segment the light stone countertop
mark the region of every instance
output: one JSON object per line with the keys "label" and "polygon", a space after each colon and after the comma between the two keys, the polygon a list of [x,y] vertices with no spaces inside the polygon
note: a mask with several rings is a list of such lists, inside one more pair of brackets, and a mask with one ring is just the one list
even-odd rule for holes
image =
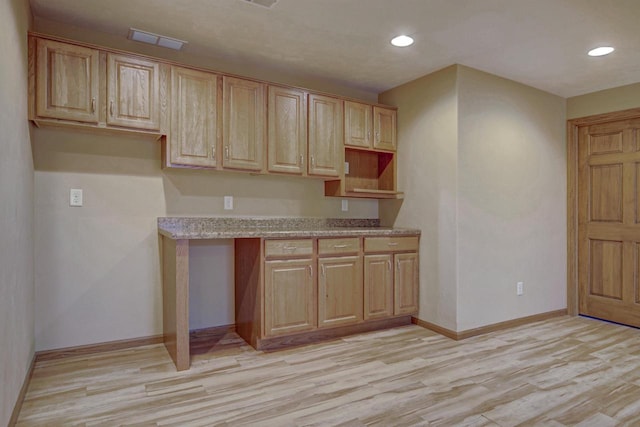
{"label": "light stone countertop", "polygon": [[378,219],[347,219],[325,218],[264,218],[230,217],[162,217],[158,219],[158,232],[162,235],[176,240],[181,239],[221,239],[244,238],[299,238],[357,236],[380,236],[421,235],[421,230],[411,229],[380,227]]}

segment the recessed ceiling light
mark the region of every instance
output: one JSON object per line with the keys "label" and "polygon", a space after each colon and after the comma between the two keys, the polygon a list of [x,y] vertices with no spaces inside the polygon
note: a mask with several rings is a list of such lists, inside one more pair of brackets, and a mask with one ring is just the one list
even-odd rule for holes
{"label": "recessed ceiling light", "polygon": [[391,44],[397,47],[406,47],[411,45],[414,43],[414,39],[408,36],[404,35],[401,35],[396,37],[391,40]]}
{"label": "recessed ceiling light", "polygon": [[607,55],[616,50],[612,47],[606,46],[602,46],[604,47],[598,47],[593,49],[588,52],[588,55],[594,57]]}
{"label": "recessed ceiling light", "polygon": [[130,28],[128,38],[135,41],[141,42],[168,48],[176,50],[180,50],[183,45],[188,42],[181,40],[145,31],[139,30],[134,28]]}

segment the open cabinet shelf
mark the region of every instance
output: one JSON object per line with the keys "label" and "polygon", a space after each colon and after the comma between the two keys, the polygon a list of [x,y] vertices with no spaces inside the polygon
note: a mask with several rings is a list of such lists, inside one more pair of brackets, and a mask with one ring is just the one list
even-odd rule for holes
{"label": "open cabinet shelf", "polygon": [[402,198],[402,193],[397,192],[395,168],[396,164],[395,153],[357,149],[346,147],[345,152],[345,174],[343,180],[325,181],[325,195],[339,197],[374,198]]}

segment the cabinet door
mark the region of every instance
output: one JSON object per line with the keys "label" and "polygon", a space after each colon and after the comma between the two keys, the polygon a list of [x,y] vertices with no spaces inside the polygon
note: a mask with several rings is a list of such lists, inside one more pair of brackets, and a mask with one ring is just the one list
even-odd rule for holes
{"label": "cabinet door", "polygon": [[366,320],[382,318],[392,316],[394,311],[393,304],[393,285],[392,258],[392,254],[383,254],[379,255],[366,255],[364,258],[364,319]]}
{"label": "cabinet door", "polygon": [[296,260],[281,260],[265,261],[264,302],[265,336],[272,336],[285,335],[290,333],[313,330],[316,326],[316,295],[314,283],[314,273],[311,259]]}
{"label": "cabinet door", "polygon": [[345,101],[345,116],[344,126],[345,130],[344,145],[367,148],[372,148],[372,106],[355,102]]}
{"label": "cabinet door", "polygon": [[394,254],[395,263],[394,278],[394,314],[396,315],[417,313],[418,309],[418,289],[419,285],[418,272],[418,257],[417,253]]}
{"label": "cabinet door", "polygon": [[319,269],[318,292],[318,327],[326,327],[356,323],[362,320],[363,304],[362,291],[363,287],[362,274],[362,262],[360,256],[345,256],[347,257],[322,258],[318,260]]}
{"label": "cabinet door", "polygon": [[217,115],[217,75],[174,66],[171,70],[171,127],[169,135],[169,141],[172,164],[208,167],[216,167]]}
{"label": "cabinet door", "polygon": [[260,83],[232,77],[223,76],[223,140],[224,146],[223,167],[234,169],[262,171],[265,169],[265,140],[266,120],[265,85]]}
{"label": "cabinet door", "polygon": [[47,40],[37,39],[36,116],[92,123],[98,123],[99,63],[99,54],[97,50]]}
{"label": "cabinet door", "polygon": [[107,115],[107,124],[149,130],[160,130],[160,124],[159,63],[139,58],[124,55],[108,54],[107,59],[107,92],[108,96]]}
{"label": "cabinet door", "polygon": [[374,106],[373,110],[374,120],[374,148],[376,149],[396,151],[396,118],[397,114],[395,110],[388,109]]}
{"label": "cabinet door", "polygon": [[314,94],[309,94],[309,131],[308,142],[309,160],[308,171],[309,175],[333,177],[339,176],[342,170],[343,158],[343,105],[342,100]]}
{"label": "cabinet door", "polygon": [[304,91],[273,86],[269,86],[268,93],[268,171],[273,172],[279,172],[303,175],[305,168],[307,133],[306,122],[306,95]]}

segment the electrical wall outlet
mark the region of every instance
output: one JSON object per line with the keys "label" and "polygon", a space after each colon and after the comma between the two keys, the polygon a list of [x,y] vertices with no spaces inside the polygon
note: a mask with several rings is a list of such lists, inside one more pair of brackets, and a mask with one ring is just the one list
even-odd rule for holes
{"label": "electrical wall outlet", "polygon": [[224,196],[224,209],[227,210],[233,210],[233,196]]}
{"label": "electrical wall outlet", "polygon": [[516,292],[518,296],[522,296],[524,293],[524,283],[522,282],[517,282],[516,287]]}
{"label": "electrical wall outlet", "polygon": [[348,211],[348,200],[344,199],[342,199],[341,202],[341,210],[345,212]]}
{"label": "electrical wall outlet", "polygon": [[69,205],[72,207],[79,207],[83,206],[83,190],[81,189],[70,189],[70,200]]}

